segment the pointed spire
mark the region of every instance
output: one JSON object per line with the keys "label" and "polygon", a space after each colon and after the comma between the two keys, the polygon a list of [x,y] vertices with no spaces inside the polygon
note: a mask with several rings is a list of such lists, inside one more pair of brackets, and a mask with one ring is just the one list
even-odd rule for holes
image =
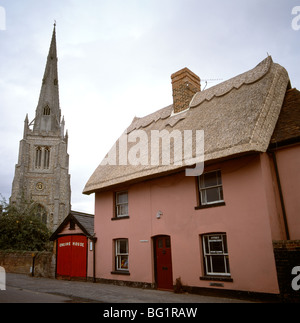
{"label": "pointed spire", "polygon": [[48,55],[47,60],[46,66],[42,83],[38,105],[36,111],[36,115],[34,127],[34,131],[43,131],[50,132],[48,131],[60,132],[60,123],[61,113],[59,103],[59,96],[58,79],[57,64],[58,60],[57,56],[56,35],[56,22],[54,25],[51,42]]}
{"label": "pointed spire", "polygon": [[61,137],[64,138],[64,132],[65,124],[64,115],[61,122]]}
{"label": "pointed spire", "polygon": [[68,130],[66,130],[66,134],[65,135],[64,140],[66,143],[68,147],[68,141],[69,135],[68,134]]}
{"label": "pointed spire", "polygon": [[24,140],[27,136],[27,135],[29,128],[29,121],[28,114],[26,114],[26,117],[24,121],[24,127],[23,138]]}
{"label": "pointed spire", "polygon": [[48,56],[48,60],[49,59],[49,55],[51,60],[53,59],[57,59],[57,55],[56,40],[56,23],[55,21],[54,25],[52,37],[51,42],[50,48]]}

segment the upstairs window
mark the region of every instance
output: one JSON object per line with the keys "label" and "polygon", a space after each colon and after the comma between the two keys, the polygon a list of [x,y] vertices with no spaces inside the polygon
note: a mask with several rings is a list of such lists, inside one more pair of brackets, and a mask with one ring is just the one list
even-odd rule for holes
{"label": "upstairs window", "polygon": [[217,171],[216,171],[205,173],[198,178],[199,196],[200,203],[200,207],[204,207],[216,205],[224,205],[223,189],[222,182],[221,171],[219,170]]}
{"label": "upstairs window", "polygon": [[116,193],[115,200],[115,214],[116,218],[128,217],[128,193],[127,191],[125,192],[120,192]]}

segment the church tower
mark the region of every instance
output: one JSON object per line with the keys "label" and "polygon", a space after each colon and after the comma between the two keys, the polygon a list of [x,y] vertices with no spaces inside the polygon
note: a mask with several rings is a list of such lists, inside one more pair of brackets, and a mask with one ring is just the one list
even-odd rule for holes
{"label": "church tower", "polygon": [[69,156],[67,152],[68,142],[68,135],[64,130],[65,123],[64,118],[61,118],[61,111],[59,103],[59,94],[57,65],[56,32],[56,25],[54,25],[53,33],[42,84],[38,103],[33,121],[29,122],[28,115],[25,117],[23,138],[20,143],[18,162],[15,168],[15,174],[12,187],[12,194],[10,200],[11,204],[18,203],[21,199],[23,195],[26,200],[33,200],[39,204],[39,214],[41,218],[51,231],[55,230],[62,221],[70,212],[70,202],[71,196],[69,166]]}

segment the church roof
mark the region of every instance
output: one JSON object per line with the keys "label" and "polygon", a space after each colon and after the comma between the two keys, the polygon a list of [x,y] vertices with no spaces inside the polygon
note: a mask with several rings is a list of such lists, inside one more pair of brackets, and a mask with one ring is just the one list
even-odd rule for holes
{"label": "church roof", "polygon": [[[208,89],[195,94],[187,110],[178,114],[173,114],[173,104],[142,118],[135,118],[126,131],[128,135],[135,130],[142,130],[150,137],[151,130],[160,130],[165,129],[169,131],[178,130],[182,133],[186,130],[204,130],[204,162],[222,159],[230,156],[244,154],[252,152],[265,152],[269,145],[282,105],[289,82],[288,72],[281,66],[273,62],[272,58],[269,56],[251,70]],[[82,193],[90,194],[96,191],[107,190],[117,185],[131,183],[181,170],[184,166],[174,163],[167,165],[123,165],[109,165],[102,162],[89,179]],[[193,146],[193,157],[196,154]],[[132,147],[128,143],[128,150]],[[190,165],[185,162],[185,167]],[[114,150],[118,145],[113,146]]]}

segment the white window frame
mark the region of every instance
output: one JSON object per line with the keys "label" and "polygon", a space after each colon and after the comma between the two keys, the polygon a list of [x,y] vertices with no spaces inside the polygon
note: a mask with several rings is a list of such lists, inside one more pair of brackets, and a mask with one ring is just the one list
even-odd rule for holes
{"label": "white window frame", "polygon": [[[231,276],[229,262],[228,256],[229,257],[227,244],[227,238],[226,233],[213,233],[211,234],[206,234],[202,236],[202,241],[204,261],[205,273],[208,276]],[[213,257],[216,256],[223,256],[224,266],[225,271],[221,273],[219,272],[215,272],[213,269]],[[218,250],[219,251],[213,250],[211,248],[211,243],[216,241],[222,243],[222,251]],[[225,236],[226,241],[226,242],[224,242],[224,238]],[[207,249],[206,251],[207,247],[208,245],[208,251]],[[204,240],[209,239],[206,241]]]}
{"label": "white window frame", "polygon": [[[215,170],[217,171],[212,171],[205,173],[198,178],[199,187],[200,203],[201,206],[210,205],[216,204],[224,202],[223,187],[221,170]],[[212,173],[216,173],[217,179],[218,181],[217,185],[207,186],[205,186],[205,175],[210,174]],[[208,202],[207,199],[207,190],[209,189],[217,189],[218,191],[219,199],[214,201]]]}
{"label": "white window frame", "polygon": [[[128,239],[118,239],[116,240],[115,241],[115,270],[118,271],[124,271],[128,272],[129,270],[129,250]],[[125,252],[122,253],[120,249],[121,242],[125,242],[126,244],[126,252],[124,253]],[[124,266],[124,259],[126,264],[127,261],[127,266]]]}
{"label": "white window frame", "polygon": [[[128,193],[127,191],[123,191],[121,192],[117,192],[115,196],[115,207],[116,217],[119,218],[124,217],[128,217]],[[127,195],[127,202],[120,203],[118,200],[118,196],[126,193]],[[122,213],[122,208],[125,206],[127,206],[127,213]]]}

